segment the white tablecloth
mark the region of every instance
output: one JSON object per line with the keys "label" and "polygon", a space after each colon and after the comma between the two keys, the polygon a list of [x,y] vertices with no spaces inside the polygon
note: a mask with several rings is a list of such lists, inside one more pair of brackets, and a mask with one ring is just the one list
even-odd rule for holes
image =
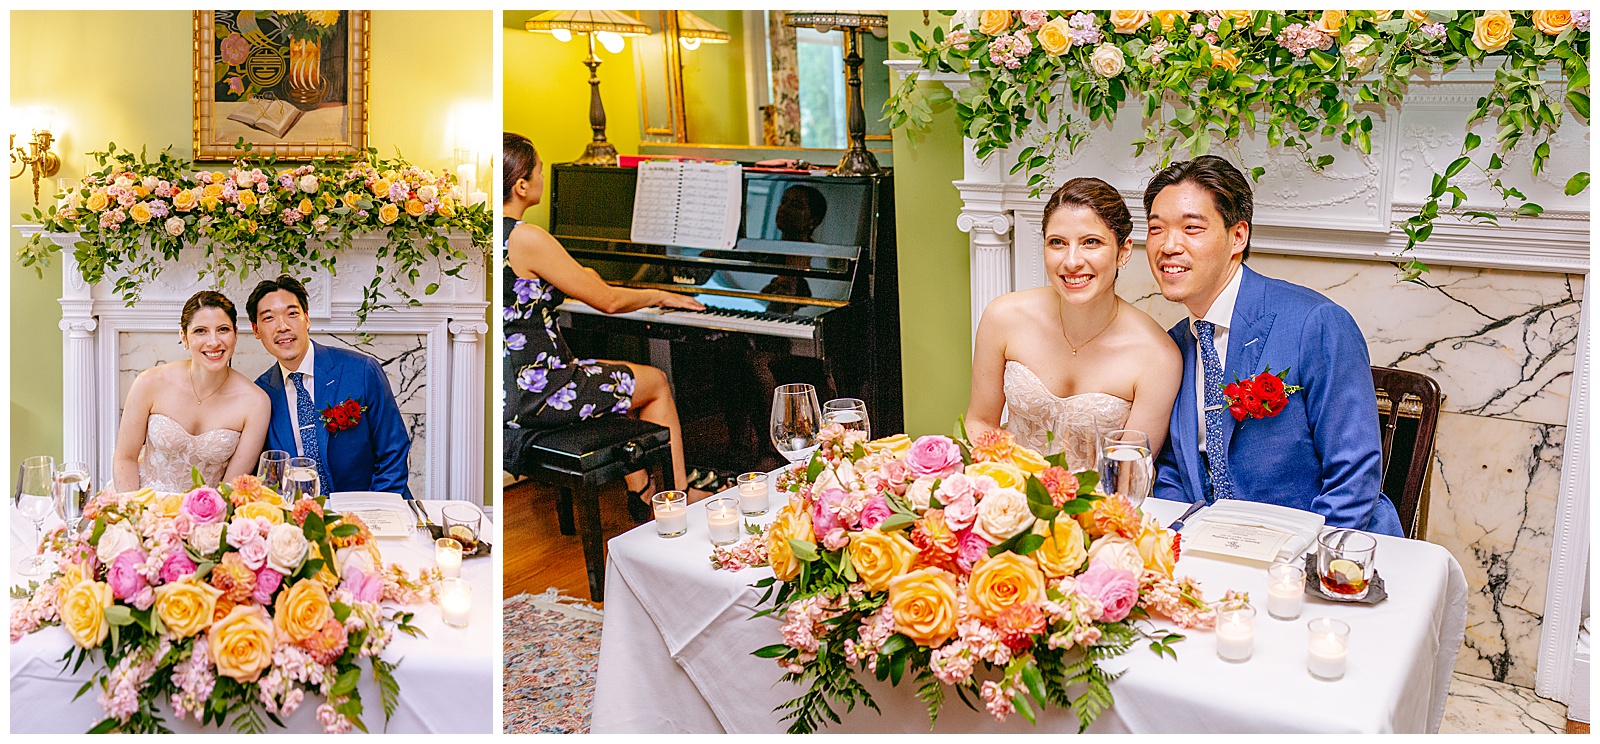
{"label": "white tablecloth", "polygon": [[[1231,588],[1250,592],[1257,611],[1254,658],[1243,664],[1225,663],[1216,657],[1214,634],[1207,630],[1184,631],[1188,639],[1175,644],[1178,660],[1157,656],[1141,643],[1110,664],[1127,672],[1111,685],[1117,702],[1096,721],[1090,732],[1295,733],[1436,733],[1465,624],[1466,582],[1458,563],[1445,549],[1429,543],[1378,536],[1377,565],[1391,598],[1375,606],[1345,605],[1307,597],[1301,619],[1281,622],[1267,615],[1265,567],[1186,553],[1177,569],[1200,580],[1209,599]],[[772,574],[767,567],[734,572],[712,570],[704,510],[692,506],[687,535],[661,540],[650,523],[615,538],[609,544],[603,633],[592,723],[593,733],[769,733],[787,730],[774,708],[798,695],[802,689],[784,681],[775,662],[750,656],[751,651],[782,640],[778,618],[751,619],[761,592],[748,585]],[[927,714],[908,679],[897,689],[860,672],[883,714],[859,707],[828,732],[927,732]],[[1073,732],[1077,722],[1070,712],[1052,709],[1033,728],[1019,714],[1004,723],[966,707],[951,693],[933,731],[942,733]],[[1307,620],[1320,616],[1339,618],[1352,626],[1348,672],[1341,681],[1318,681],[1306,672]],[[1185,505],[1151,499],[1144,508],[1166,522],[1176,518]]]}
{"label": "white tablecloth", "polygon": [[[365,663],[360,685],[364,722],[373,733],[492,733],[497,699],[495,676],[502,654],[499,644],[501,608],[493,556],[464,560],[461,573],[472,587],[472,608],[467,628],[445,626],[436,604],[405,606],[416,614],[413,623],[427,635],[420,639],[398,632],[383,657],[400,663],[394,673],[402,691],[397,708],[386,729],[379,694]],[[79,687],[90,678],[90,665],[101,661],[97,655],[74,675],[62,671],[61,657],[72,644],[64,630],[57,626],[42,629],[10,645],[10,729],[12,733],[83,733],[105,717],[93,691],[71,702]],[[406,538],[381,538],[379,544],[384,561],[398,563],[412,571],[434,565],[433,545],[424,532],[417,532]],[[14,507],[10,510],[12,583],[27,583],[15,573],[17,563],[34,545],[33,527]],[[309,692],[303,705],[284,722],[288,732],[322,732],[314,711],[321,698]],[[167,726],[178,733],[197,733],[216,730],[198,725],[192,718],[175,719],[168,704],[161,707]],[[486,518],[482,526],[483,537],[501,551],[498,528]],[[439,524],[441,507],[452,502],[422,500],[434,522]]]}

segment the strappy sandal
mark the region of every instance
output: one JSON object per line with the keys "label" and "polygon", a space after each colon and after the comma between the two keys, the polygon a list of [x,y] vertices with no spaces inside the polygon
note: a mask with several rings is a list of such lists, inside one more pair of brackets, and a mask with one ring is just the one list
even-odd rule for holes
{"label": "strappy sandal", "polygon": [[652,520],[652,505],[649,500],[654,491],[652,481],[648,478],[645,486],[636,491],[624,485],[629,515],[638,525]]}

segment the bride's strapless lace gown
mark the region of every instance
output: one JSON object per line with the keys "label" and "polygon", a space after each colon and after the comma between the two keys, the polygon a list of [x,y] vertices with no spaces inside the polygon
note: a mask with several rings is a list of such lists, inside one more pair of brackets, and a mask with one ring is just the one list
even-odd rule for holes
{"label": "bride's strapless lace gown", "polygon": [[[1068,450],[1088,458],[1087,467],[1095,467],[1098,445],[1095,441],[1072,441],[1074,432],[1066,425],[1068,415],[1081,414],[1093,420],[1099,437],[1107,432],[1124,427],[1131,412],[1132,402],[1114,395],[1100,392],[1082,393],[1062,398],[1053,394],[1032,370],[1020,362],[1007,360],[1004,371],[1003,390],[1008,413],[1006,427],[1021,445],[1046,453]],[[1054,432],[1055,439],[1047,447],[1047,432]]]}
{"label": "bride's strapless lace gown", "polygon": [[224,428],[213,429],[197,435],[191,434],[175,420],[158,412],[148,415],[146,439],[139,465],[140,486],[166,492],[187,492],[193,488],[191,469],[197,467],[208,485],[216,485],[226,473],[226,467],[238,447],[242,432]]}

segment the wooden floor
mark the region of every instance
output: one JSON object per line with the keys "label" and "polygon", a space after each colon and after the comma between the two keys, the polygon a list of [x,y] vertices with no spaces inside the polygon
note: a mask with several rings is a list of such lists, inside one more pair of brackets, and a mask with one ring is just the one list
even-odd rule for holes
{"label": "wooden floor", "polygon": [[[503,540],[507,548],[504,554],[503,597],[511,597],[523,593],[538,594],[554,586],[570,597],[589,599],[588,582],[580,536],[561,535],[556,514],[556,490],[525,482],[505,488],[503,496]],[[601,516],[606,540],[633,528],[634,524],[627,513],[622,486],[618,484],[601,498]]]}

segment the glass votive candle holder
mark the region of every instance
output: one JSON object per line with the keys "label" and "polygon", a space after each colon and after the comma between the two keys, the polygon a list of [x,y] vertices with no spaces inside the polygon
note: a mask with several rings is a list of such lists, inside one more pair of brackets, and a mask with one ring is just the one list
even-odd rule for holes
{"label": "glass votive candle holder", "polygon": [[759,516],[764,514],[769,510],[768,477],[766,473],[758,472],[749,472],[739,475],[736,480],[738,496],[741,513],[746,516]]}
{"label": "glass votive candle holder", "polygon": [[682,491],[663,491],[652,495],[652,507],[658,536],[665,538],[677,537],[687,533],[687,494]]}
{"label": "glass votive candle holder", "polygon": [[720,546],[736,543],[741,539],[742,521],[738,499],[724,497],[709,500],[706,504],[708,530],[712,544]]}
{"label": "glass votive candle holder", "polygon": [[440,538],[435,541],[435,551],[436,563],[443,577],[450,578],[459,577],[463,554],[462,546],[457,540],[450,538]]}
{"label": "glass votive candle holder", "polygon": [[1322,589],[1328,594],[1353,599],[1365,598],[1373,572],[1377,541],[1372,535],[1352,529],[1334,529],[1320,536],[1318,540],[1318,571]]}
{"label": "glass votive candle holder", "polygon": [[1268,590],[1268,615],[1281,620],[1294,620],[1301,614],[1305,590],[1305,570],[1295,563],[1279,562],[1269,567],[1268,572],[1269,581]]}
{"label": "glass votive candle holder", "polygon": [[445,578],[439,582],[439,601],[443,622],[452,627],[463,628],[468,625],[472,601],[470,585],[464,580],[459,578]]}
{"label": "glass votive candle holder", "polygon": [[1249,603],[1242,600],[1231,600],[1219,605],[1215,629],[1218,656],[1221,660],[1237,663],[1249,660],[1253,651],[1254,621],[1256,611]]}
{"label": "glass votive candle holder", "polygon": [[1323,680],[1337,680],[1343,677],[1347,666],[1350,626],[1346,623],[1335,619],[1323,617],[1309,621],[1307,668],[1312,677]]}

